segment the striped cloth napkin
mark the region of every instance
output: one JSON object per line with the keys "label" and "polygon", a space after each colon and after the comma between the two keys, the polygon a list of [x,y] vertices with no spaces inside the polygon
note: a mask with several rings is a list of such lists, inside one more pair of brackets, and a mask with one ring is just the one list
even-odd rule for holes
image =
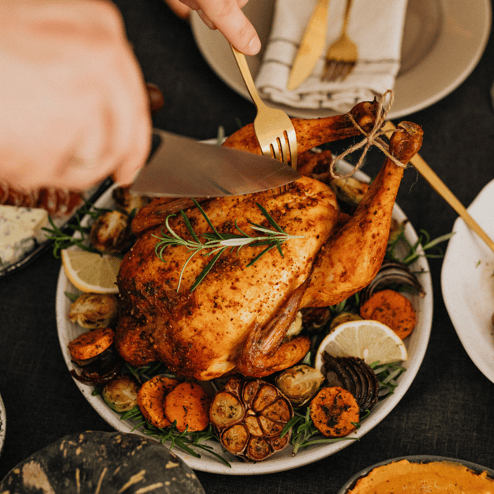
{"label": "striped cloth napkin", "polygon": [[267,43],[259,73],[256,78],[257,89],[263,98],[296,108],[313,109],[327,109],[342,113],[347,111],[359,101],[371,100],[377,95],[383,94],[386,90],[394,88],[395,79],[400,67],[401,44],[407,4],[407,0],[353,0],[348,26],[347,35],[358,45],[359,59],[351,74],[342,82],[321,82],[327,47],[340,36],[346,0],[330,0],[328,16],[328,29],[323,53],[312,73],[299,87],[292,91],[286,89],[291,67],[308,20],[316,4],[316,0],[277,0],[269,39]]}

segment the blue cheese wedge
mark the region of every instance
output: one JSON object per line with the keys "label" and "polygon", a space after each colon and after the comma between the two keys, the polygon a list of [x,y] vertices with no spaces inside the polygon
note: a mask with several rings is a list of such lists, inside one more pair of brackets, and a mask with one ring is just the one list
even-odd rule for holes
{"label": "blue cheese wedge", "polygon": [[35,247],[37,243],[46,240],[45,234],[42,228],[49,225],[47,210],[35,208],[28,208],[5,205],[0,205],[0,270],[5,267],[18,261],[27,253]]}

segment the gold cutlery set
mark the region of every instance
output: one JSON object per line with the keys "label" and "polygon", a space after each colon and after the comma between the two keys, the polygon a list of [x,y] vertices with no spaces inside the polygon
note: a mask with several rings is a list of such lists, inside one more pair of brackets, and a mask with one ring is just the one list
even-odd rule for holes
{"label": "gold cutlery set", "polygon": [[[296,89],[310,75],[321,56],[324,48],[328,23],[328,13],[330,0],[318,0],[306,27],[296,56],[292,66],[287,86],[288,90]],[[347,32],[352,0],[347,0],[344,13],[342,30],[340,36],[329,46],[325,58],[325,66],[321,80],[326,82],[343,81],[352,71],[358,59],[358,50],[356,44],[348,37]]]}
{"label": "gold cutlery set", "polygon": [[[257,91],[245,57],[232,46],[234,55],[247,88],[257,109],[257,115],[253,125],[263,154],[281,161],[295,169],[297,165],[297,142],[294,127],[288,115],[284,112],[265,105]],[[287,89],[292,90],[296,88],[311,74],[323,51],[327,25],[327,18],[330,0],[318,0],[306,27],[290,73]],[[345,8],[342,30],[338,39],[330,45],[325,56],[326,60],[322,80],[327,81],[344,80],[352,71],[358,59],[358,50],[356,44],[347,36],[347,30],[352,0],[347,0]],[[465,222],[484,242],[494,253],[494,242],[470,215],[467,210],[418,153],[410,162],[414,167],[458,214]],[[383,125],[384,130],[395,130],[394,124],[388,121]],[[281,191],[286,191],[287,186],[277,188]]]}

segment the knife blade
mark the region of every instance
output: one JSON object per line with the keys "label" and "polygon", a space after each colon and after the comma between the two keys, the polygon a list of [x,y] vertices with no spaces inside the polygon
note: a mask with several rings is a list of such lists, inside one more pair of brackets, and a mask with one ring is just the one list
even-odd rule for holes
{"label": "knife blade", "polygon": [[247,194],[271,189],[290,183],[301,176],[297,171],[277,160],[248,152],[201,142],[154,128],[155,149],[144,168],[140,170],[130,189],[133,193],[150,196],[189,197],[215,197]]}
{"label": "knife blade", "polygon": [[327,27],[327,16],[329,4],[329,0],[318,0],[309,20],[302,37],[301,42],[291,69],[287,86],[288,90],[296,89],[312,72],[324,49]]}

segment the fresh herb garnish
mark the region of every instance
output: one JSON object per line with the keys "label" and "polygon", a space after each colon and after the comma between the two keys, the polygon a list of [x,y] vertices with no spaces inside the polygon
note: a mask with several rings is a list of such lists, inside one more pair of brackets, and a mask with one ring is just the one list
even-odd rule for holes
{"label": "fresh herb garnish", "polygon": [[203,431],[197,432],[177,431],[175,421],[171,427],[164,429],[155,427],[147,422],[138,406],[133,407],[135,408],[121,414],[121,420],[130,420],[137,423],[130,432],[133,432],[142,427],[141,432],[146,435],[158,440],[161,444],[167,443],[168,447],[171,449],[176,446],[196,458],[200,458],[200,454],[195,449],[201,449],[206,451],[214,456],[227,466],[232,467],[228,460],[215,452],[212,446],[203,443],[210,440],[220,442],[214,431],[212,425]]}
{"label": "fresh herb garnish", "polygon": [[46,238],[53,241],[53,253],[56,258],[60,258],[60,251],[69,247],[75,245],[84,250],[91,252],[98,252],[95,248],[91,246],[87,239],[88,234],[90,233],[91,227],[82,225],[82,221],[85,216],[90,215],[91,219],[95,220],[104,213],[110,211],[110,209],[98,208],[86,201],[84,205],[76,213],[74,219],[69,222],[63,229],[59,228],[49,215],[48,219],[52,228],[43,227],[46,232]]}
{"label": "fresh herb garnish", "polygon": [[294,410],[294,416],[284,427],[280,435],[281,438],[292,428],[292,432],[291,443],[293,447],[293,451],[292,456],[295,456],[301,448],[305,448],[312,445],[321,444],[328,444],[345,440],[355,440],[358,438],[341,437],[343,438],[330,438],[324,437],[314,425],[310,415],[310,410],[308,406],[303,414],[303,409]]}
{"label": "fresh herb garnish", "polygon": [[397,380],[407,369],[403,367],[398,362],[383,364],[378,363],[380,362],[373,362],[370,366],[376,375],[379,383],[379,399],[382,399],[393,394],[395,389],[398,384]]}
{"label": "fresh herb garnish", "polygon": [[[393,239],[389,242],[386,253],[386,258],[392,260],[398,260],[406,266],[413,264],[420,256],[424,256],[427,258],[440,258],[444,257],[444,251],[437,245],[443,242],[449,240],[454,233],[450,233],[440,236],[433,240],[431,240],[429,233],[423,229],[419,230],[420,234],[418,240],[412,245],[405,236],[405,225],[400,225],[397,233]],[[395,250],[400,241],[404,242],[408,249],[408,251],[403,258],[399,257],[395,254]],[[419,246],[421,246],[424,253],[417,253]]]}
{"label": "fresh herb garnish", "polygon": [[[285,426],[281,434],[282,438],[291,428],[292,432],[291,443],[293,447],[293,457],[300,449],[317,444],[327,444],[347,440],[358,440],[358,438],[345,436],[341,438],[330,438],[324,437],[314,425],[310,415],[310,408],[305,408],[295,409],[294,416]],[[383,399],[393,394],[395,389],[398,384],[396,380],[407,370],[398,363],[380,364],[378,361],[370,365],[376,374],[379,384],[379,398]],[[370,410],[363,410],[358,424],[355,424],[358,430],[363,420],[370,415]]]}
{"label": "fresh herb garnish", "polygon": [[[166,217],[165,224],[168,234],[161,228],[161,236],[153,235],[158,241],[155,248],[156,255],[164,262],[163,254],[166,248],[172,246],[183,246],[193,253],[188,258],[181,270],[177,290],[179,291],[184,271],[190,260],[198,253],[204,251],[205,256],[213,256],[196,279],[190,290],[192,292],[204,279],[222,254],[228,249],[233,253],[237,248],[237,254],[243,246],[257,247],[262,246],[267,246],[248,263],[247,267],[251,266],[267,252],[276,247],[283,258],[281,246],[287,240],[305,237],[287,234],[275,221],[261,204],[255,203],[274,230],[262,226],[253,222],[249,222],[251,229],[261,233],[261,235],[255,236],[248,235],[238,227],[237,220],[235,220],[235,229],[240,233],[220,233],[214,226],[198,202],[193,200],[208,224],[212,231],[197,235],[188,217],[184,211],[179,211],[192,239],[188,240],[181,238],[172,228],[169,223],[170,218],[177,215],[173,214]],[[200,236],[206,240],[201,242]]]}

